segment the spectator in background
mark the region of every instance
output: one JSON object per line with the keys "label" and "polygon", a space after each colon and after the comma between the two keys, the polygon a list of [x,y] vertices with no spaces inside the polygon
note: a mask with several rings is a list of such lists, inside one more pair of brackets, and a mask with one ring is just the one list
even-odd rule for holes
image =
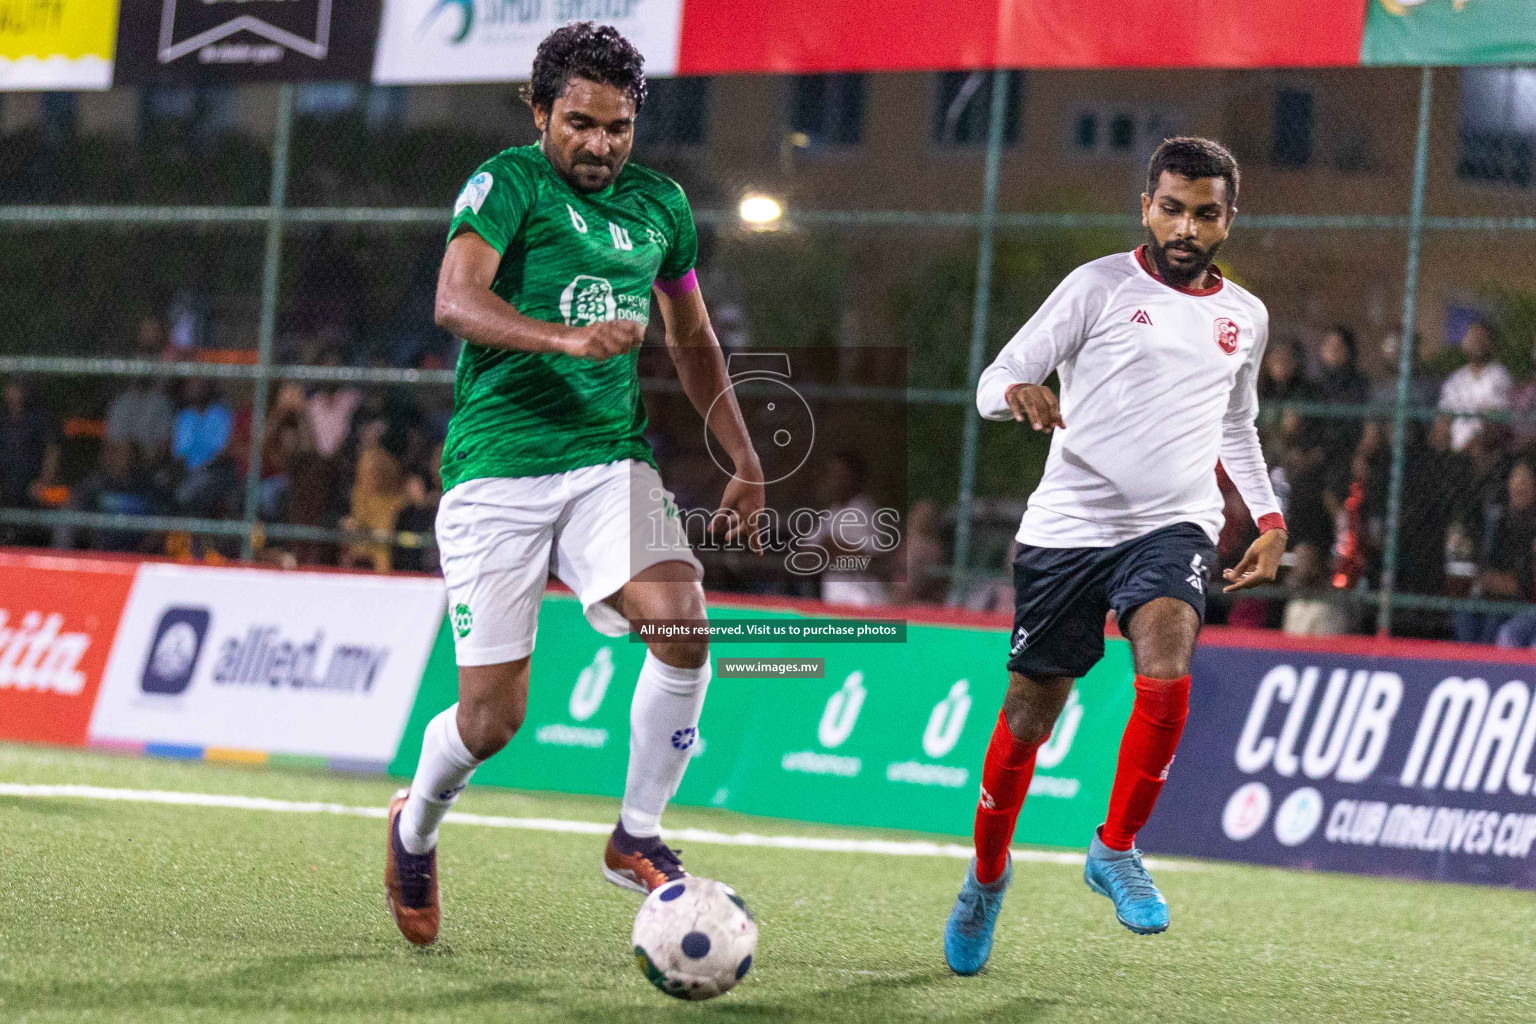
{"label": "spectator in background", "polygon": [[[1519,388],[1512,396],[1511,407],[1512,420],[1511,425],[1513,442],[1522,453],[1531,454],[1536,447],[1536,378]],[[1532,354],[1533,366],[1536,366],[1536,337],[1533,337]]]}
{"label": "spectator in background", "polygon": [[888,589],[872,569],[874,561],[881,553],[874,546],[878,538],[875,523],[876,503],[866,492],[867,463],[858,453],[846,450],[834,453],[817,484],[817,499],[829,515],[821,521],[816,531],[805,539],[807,546],[820,546],[830,560],[844,557],[868,559],[864,570],[830,569],[823,572],[821,578],[821,599],[828,603],[867,606],[889,601]]}
{"label": "spectator in background", "polygon": [[1509,411],[1512,399],[1512,380],[1506,368],[1492,358],[1497,337],[1491,324],[1483,320],[1474,320],[1466,329],[1461,340],[1461,349],[1468,363],[1450,375],[1441,389],[1439,406],[1442,411],[1459,414],[1452,424],[1452,448],[1458,451],[1463,450],[1484,427],[1484,421],[1477,414]]}
{"label": "spectator in background", "polygon": [[431,545],[434,532],[436,513],[442,497],[441,477],[442,445],[437,444],[424,467],[407,471],[405,493],[406,501],[396,521],[397,531],[415,533],[425,542],[420,546],[402,548],[394,554],[394,570],[401,571],[428,572],[437,570],[435,550]]}
{"label": "spectator in background", "polygon": [[183,387],[183,404],[174,421],[173,453],[182,474],[174,495],[178,510],[185,514],[218,518],[227,510],[238,484],[234,464],[227,451],[233,428],[233,415],[229,407],[217,395],[211,381],[205,378],[191,377],[185,379]]}
{"label": "spectator in background", "polygon": [[[310,429],[314,439],[316,452],[324,459],[333,459],[337,457],[351,434],[354,416],[362,399],[358,390],[335,383],[326,383],[316,387],[309,396],[307,406]],[[320,356],[318,364],[322,366],[338,367],[342,365],[341,354],[334,348],[327,348]]]}
{"label": "spectator in background", "polygon": [[[1364,405],[1369,399],[1369,384],[1358,367],[1355,337],[1351,329],[1343,325],[1336,325],[1324,333],[1320,350],[1321,370],[1312,387],[1313,400],[1325,404],[1355,406]],[[1316,426],[1318,442],[1322,448],[1324,467],[1324,488],[1329,512],[1334,515],[1348,494],[1352,462],[1361,437],[1362,421],[1358,416],[1337,415],[1320,420]]]}
{"label": "spectator in background", "polygon": [[1324,636],[1342,635],[1349,631],[1350,619],[1348,608],[1338,599],[1326,593],[1329,580],[1328,552],[1310,541],[1292,545],[1293,564],[1286,578],[1285,586],[1291,593],[1285,604],[1282,627],[1284,632],[1291,635]]}
{"label": "spectator in background", "polygon": [[[129,443],[136,448],[137,461],[144,465],[152,465],[162,460],[170,451],[174,429],[175,409],[165,393],[164,383],[160,378],[136,377],[111,402],[107,411],[104,437],[108,441]],[[165,329],[157,317],[145,317],[140,321],[135,344],[135,359],[159,360],[166,351]]]}
{"label": "spectator in background", "polygon": [[[1410,368],[1408,399],[1410,408],[1429,409],[1437,405],[1443,381],[1428,368],[1429,347],[1421,333],[1415,331],[1415,350]],[[1382,339],[1381,346],[1380,377],[1371,385],[1370,402],[1378,406],[1394,406],[1397,400],[1398,374],[1402,340],[1400,328],[1387,332]]]}
{"label": "spectator in background", "polygon": [[352,543],[342,553],[342,567],[369,567],[378,572],[389,572],[392,567],[392,541],[387,537],[396,531],[398,518],[408,502],[409,496],[399,460],[381,444],[383,426],[376,421],[366,430],[359,453],[348,516],[342,520],[342,529],[371,535],[374,539]]}
{"label": "spectator in background", "polygon": [[289,511],[289,495],[294,471],[302,466],[304,453],[313,453],[315,447],[305,399],[301,388],[291,380],[280,387],[267,420],[263,442],[259,510],[263,519],[274,521],[287,521]]}
{"label": "spectator in background", "polygon": [[1279,463],[1287,436],[1294,435],[1301,427],[1301,419],[1295,411],[1287,409],[1282,413],[1276,406],[1282,403],[1313,400],[1311,388],[1303,373],[1303,358],[1298,344],[1292,339],[1282,339],[1272,344],[1265,352],[1257,391],[1261,404],[1259,427],[1267,458],[1273,466]]}
{"label": "spectator in background", "polygon": [[42,491],[58,481],[60,449],[57,429],[43,409],[33,402],[28,384],[18,376],[7,378],[0,392],[0,507],[31,507],[42,503]]}
{"label": "spectator in background", "polygon": [[[136,447],[129,440],[107,439],[101,445],[97,468],[75,487],[71,503],[73,508],[84,512],[130,515],[162,515],[169,510],[169,496],[159,488],[153,476],[139,460]],[[90,531],[88,545],[92,550],[124,552],[153,550],[157,546],[155,536],[136,531],[102,529]]]}
{"label": "spectator in background", "polygon": [[913,503],[908,514],[905,535],[895,555],[896,564],[901,567],[903,577],[893,583],[892,598],[897,604],[920,603],[943,603],[946,597],[947,581],[942,572],[944,565],[943,543],[938,530],[938,513],[933,502],[923,499]]}
{"label": "spectator in background", "polygon": [[[1485,530],[1486,543],[1479,560],[1479,571],[1473,595],[1492,600],[1530,600],[1533,591],[1532,546],[1536,541],[1536,474],[1530,462],[1522,459],[1515,462],[1507,477],[1507,502],[1492,507]],[[1494,643],[1510,616],[1501,613],[1461,611],[1455,614],[1456,638],[1465,642]]]}

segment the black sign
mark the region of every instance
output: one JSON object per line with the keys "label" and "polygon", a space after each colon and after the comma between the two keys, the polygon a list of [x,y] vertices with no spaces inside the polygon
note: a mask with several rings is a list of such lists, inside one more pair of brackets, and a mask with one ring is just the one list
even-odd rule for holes
{"label": "black sign", "polygon": [[381,0],[121,0],[114,82],[118,84],[183,83],[204,84],[255,81],[340,80],[366,81],[370,78],[380,17]]}
{"label": "black sign", "polygon": [[1243,649],[1204,645],[1196,652],[1190,720],[1155,814],[1139,837],[1146,850],[1288,866],[1536,888],[1536,701],[1531,698],[1536,666],[1529,660],[1492,660],[1505,652],[1489,650],[1487,660],[1378,656],[1328,651]]}

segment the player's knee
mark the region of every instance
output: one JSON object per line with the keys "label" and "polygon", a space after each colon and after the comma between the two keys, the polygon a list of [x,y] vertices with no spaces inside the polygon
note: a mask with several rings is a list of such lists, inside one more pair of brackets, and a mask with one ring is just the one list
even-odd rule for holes
{"label": "player's knee", "polygon": [[1045,702],[1038,684],[1027,681],[1021,686],[1011,686],[1004,702],[1003,712],[1010,733],[1018,743],[1029,745],[1039,745],[1049,738],[1059,709]]}
{"label": "player's knee", "polygon": [[685,669],[696,669],[706,665],[709,655],[709,644],[707,640],[687,640],[654,645],[651,649],[657,658],[669,665]]}
{"label": "player's knee", "polygon": [[1154,680],[1176,680],[1190,674],[1190,655],[1182,651],[1157,651],[1137,660],[1136,669],[1137,675]]}
{"label": "player's knee", "polygon": [[458,716],[458,725],[462,742],[470,754],[480,760],[485,760],[504,748],[522,726],[526,712],[525,704],[495,701],[465,703],[461,697]]}

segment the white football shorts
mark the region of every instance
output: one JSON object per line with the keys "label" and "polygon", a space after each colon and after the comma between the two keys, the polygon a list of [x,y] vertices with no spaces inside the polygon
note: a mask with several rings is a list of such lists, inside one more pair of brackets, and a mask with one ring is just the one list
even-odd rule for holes
{"label": "white football shorts", "polygon": [[550,573],[576,592],[590,625],[607,636],[623,636],[629,631],[629,622],[605,600],[646,567],[666,561],[686,561],[702,580],[703,568],[691,550],[672,499],[654,468],[644,461],[623,461],[534,477],[473,479],[455,486],[444,495],[436,518],[436,530],[459,666],[499,664],[527,657],[534,648],[540,604]]}

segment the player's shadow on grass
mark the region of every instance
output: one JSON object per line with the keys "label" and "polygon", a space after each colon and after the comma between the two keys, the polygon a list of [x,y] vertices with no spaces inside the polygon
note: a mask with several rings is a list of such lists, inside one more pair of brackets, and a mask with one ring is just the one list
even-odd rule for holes
{"label": "player's shadow on grass", "polygon": [[373,985],[352,993],[325,989],[325,982],[306,986],[302,978],[324,969],[392,959],[391,954],[354,954],[273,956],[234,970],[209,972],[183,977],[113,983],[102,981],[53,983],[45,987],[0,982],[0,1006],[6,1014],[18,1011],[24,1019],[30,1013],[157,1010],[252,1011],[284,1012],[306,1016],[318,1013],[345,1014],[377,1012],[428,1015],[454,1009],[548,1002],[550,992],[540,986],[501,979],[471,986],[441,985],[417,993]]}
{"label": "player's shadow on grass", "polygon": [[[772,1003],[725,1002],[712,1006],[713,1016],[726,1020],[759,1021],[819,1021],[880,1020],[886,1024],[951,1021],[984,1024],[992,1022],[1026,1022],[1036,1020],[1055,1006],[1056,1000],[1022,997],[1007,998],[982,1011],[970,1004],[951,1013],[934,1010],[930,997],[936,988],[951,984],[986,985],[986,979],[959,979],[945,968],[868,978],[843,986],[825,989]],[[743,987],[742,996],[749,998],[749,988]]]}

